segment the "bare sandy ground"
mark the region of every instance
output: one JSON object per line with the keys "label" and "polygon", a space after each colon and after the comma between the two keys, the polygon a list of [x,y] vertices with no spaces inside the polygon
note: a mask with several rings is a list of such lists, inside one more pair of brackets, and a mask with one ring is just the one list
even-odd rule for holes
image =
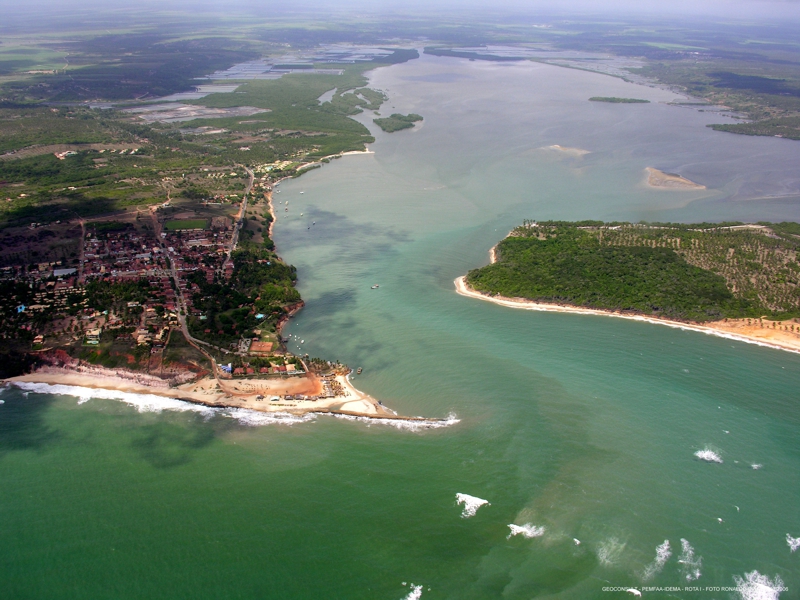
{"label": "bare sandy ground", "polygon": [[509,298],[482,294],[469,287],[463,276],[455,280],[456,291],[461,295],[491,302],[503,306],[528,310],[614,317],[650,323],[703,333],[737,341],[765,346],[771,348],[800,353],[800,330],[795,325],[796,333],[784,328],[795,324],[754,319],[739,319],[698,324],[673,321],[650,316],[623,313],[606,310],[592,309],[564,305],[540,303],[521,298]]}
{"label": "bare sandy ground", "polygon": [[384,408],[377,400],[355,388],[344,375],[336,378],[344,392],[332,398],[316,400],[290,400],[273,398],[288,395],[316,395],[322,392],[322,381],[313,376],[278,379],[243,379],[218,381],[214,378],[208,377],[173,388],[159,385],[160,381],[143,378],[139,381],[118,377],[110,370],[94,369],[90,372],[78,372],[69,369],[48,366],[29,374],[7,379],[9,383],[24,382],[74,386],[86,388],[112,390],[135,394],[147,394],[182,400],[214,407],[244,408],[261,412],[288,412],[298,414],[323,411],[342,411],[367,417],[396,417],[395,413]]}
{"label": "bare sandy ground", "polygon": [[670,174],[648,166],[645,170],[647,174],[647,184],[651,187],[662,189],[681,190],[705,190],[706,186],[698,184],[678,175]]}

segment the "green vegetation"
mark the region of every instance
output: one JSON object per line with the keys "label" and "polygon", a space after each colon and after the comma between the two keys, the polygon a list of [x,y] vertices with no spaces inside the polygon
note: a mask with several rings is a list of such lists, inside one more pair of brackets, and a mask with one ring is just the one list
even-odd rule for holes
{"label": "green vegetation", "polygon": [[589,98],[589,101],[601,102],[612,103],[649,103],[649,100],[641,99],[630,98],[612,97],[596,97],[598,96]]}
{"label": "green vegetation", "polygon": [[400,130],[414,127],[414,123],[424,120],[421,115],[413,113],[407,115],[403,115],[398,113],[394,113],[388,117],[375,119],[373,121],[384,131],[390,133]]}
{"label": "green vegetation", "polygon": [[800,239],[794,232],[800,230],[800,225],[785,223],[775,225],[747,226],[740,224],[712,225],[645,224],[584,222],[580,223],[553,222],[525,223],[497,246],[498,262],[467,274],[468,285],[481,292],[544,302],[655,315],[678,320],[705,321],[732,318],[769,316],[782,319],[800,315],[800,265],[795,258]]}
{"label": "green vegetation", "polygon": [[99,98],[111,100],[124,100],[146,96],[161,96],[190,89],[196,84],[195,78],[258,57],[251,44],[237,40],[218,36],[185,40],[170,40],[167,34],[133,33],[118,35],[104,35],[78,41],[64,41],[59,46],[69,54],[70,69],[60,69],[51,74],[43,74],[6,84],[3,91],[7,99],[16,102],[93,100]]}
{"label": "green vegetation", "polygon": [[732,124],[714,124],[710,126],[714,130],[747,135],[782,137],[795,140],[800,140],[800,116],[788,117],[768,119],[752,122]]}
{"label": "green vegetation", "polygon": [[165,224],[165,228],[172,231],[183,230],[206,229],[209,224],[207,219],[190,219],[186,220],[179,220],[167,221]]}
{"label": "green vegetation", "polygon": [[[280,320],[286,316],[289,308],[302,300],[294,286],[296,279],[296,269],[282,262],[269,250],[258,248],[251,244],[233,253],[234,271],[229,281],[215,281],[210,283],[198,272],[187,277],[188,281],[199,286],[193,297],[193,305],[202,311],[202,318],[196,316],[188,320],[190,331],[195,337],[220,345],[236,341],[241,337],[253,337],[252,329],[259,327],[274,330]],[[257,314],[265,315],[262,319],[256,319]]]}

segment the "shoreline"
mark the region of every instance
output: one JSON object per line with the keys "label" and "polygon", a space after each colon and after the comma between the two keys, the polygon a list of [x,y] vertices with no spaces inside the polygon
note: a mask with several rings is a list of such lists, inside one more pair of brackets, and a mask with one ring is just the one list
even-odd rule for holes
{"label": "shoreline", "polygon": [[[214,377],[205,377],[197,381],[174,387],[152,386],[142,382],[119,377],[115,371],[94,367],[83,371],[67,368],[45,366],[31,373],[1,380],[5,386],[11,385],[27,391],[27,384],[37,384],[52,387],[53,391],[39,390],[43,393],[65,393],[76,396],[74,389],[87,391],[87,395],[80,394],[81,398],[91,398],[92,391],[106,391],[99,398],[125,401],[126,394],[168,401],[172,400],[212,409],[242,409],[268,415],[284,414],[298,417],[310,414],[329,414],[362,419],[418,422],[432,426],[453,420],[398,415],[367,394],[357,389],[349,380],[349,376],[341,375],[334,377],[340,388],[334,397],[315,400],[286,400],[270,401],[268,397],[258,400],[270,380],[237,380],[223,383],[233,385],[224,388]],[[314,376],[302,379],[311,379],[321,387],[323,381]],[[141,402],[153,407],[153,399],[141,398]],[[176,408],[168,403],[155,410]],[[248,387],[252,388],[246,392],[241,389]],[[63,386],[69,390],[62,390],[57,386]]]}
{"label": "shoreline", "polygon": [[[23,390],[79,396],[80,403],[93,397],[123,401],[144,410],[193,410],[186,405],[195,406],[194,410],[215,409],[246,410],[265,415],[283,415],[297,417],[313,414],[327,414],[350,419],[389,422],[398,427],[405,421],[410,428],[442,427],[459,421],[453,417],[437,418],[399,415],[371,396],[357,389],[350,380],[349,373],[321,376],[311,373],[285,378],[226,379],[217,377],[216,361],[210,355],[206,355],[212,363],[212,372],[197,379],[181,384],[123,368],[110,369],[78,361],[67,364],[42,364],[32,372],[0,380],[2,386],[16,386]],[[264,193],[271,219],[267,233],[271,240],[278,217],[274,202],[276,187],[285,180],[298,177],[306,168],[319,163],[302,164],[298,173],[273,181]],[[304,305],[302,300],[290,308],[277,324],[276,331],[281,337],[283,328]],[[367,149],[336,154],[328,158],[336,158],[347,155],[369,155],[375,152]],[[48,386],[44,389],[32,390],[30,386]]]}
{"label": "shoreline", "polygon": [[[499,296],[490,296],[477,291],[467,285],[465,275],[454,280],[456,291],[459,295],[491,302],[505,307],[545,312],[554,312],[611,317],[643,322],[696,332],[732,340],[789,352],[800,354],[800,337],[787,335],[783,336],[783,331],[746,325],[746,319],[718,321],[703,324],[692,322],[682,322],[636,313],[625,313],[604,309],[594,309],[568,305],[541,303],[522,298],[510,298]],[[758,336],[753,334],[757,331],[770,335]]]}

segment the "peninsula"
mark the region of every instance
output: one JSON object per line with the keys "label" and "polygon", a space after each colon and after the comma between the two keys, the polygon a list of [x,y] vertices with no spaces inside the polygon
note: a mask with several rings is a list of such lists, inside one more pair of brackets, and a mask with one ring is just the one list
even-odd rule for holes
{"label": "peninsula", "polygon": [[[378,110],[387,96],[367,87],[366,70],[415,58],[416,50],[347,50],[326,68],[290,73],[273,57],[262,58],[263,69],[276,69],[276,78],[256,79],[232,86],[208,85],[214,93],[177,103],[169,99],[153,104],[133,102],[126,88],[115,89],[104,112],[78,102],[55,104],[54,99],[80,100],[83,88],[57,78],[43,98],[31,94],[40,89],[26,80],[16,85],[17,101],[0,105],[0,185],[8,195],[0,208],[0,340],[0,378],[19,385],[48,384],[152,394],[210,406],[298,414],[317,412],[381,419],[404,419],[349,383],[350,368],[335,361],[290,353],[281,332],[284,325],[304,304],[295,286],[297,271],[277,254],[271,231],[278,217],[291,215],[289,203],[273,201],[279,183],[345,155],[367,152],[366,145],[374,140],[367,128],[349,117],[366,110]],[[230,63],[246,56],[220,56],[214,68],[238,68]],[[318,48],[297,56],[307,61],[320,60]],[[409,126],[422,117],[392,115]]]}
{"label": "peninsula", "polygon": [[525,222],[490,251],[491,263],[455,280],[458,293],[515,308],[615,316],[686,328],[800,353],[800,264],[796,261],[800,242],[800,225],[795,223],[651,224],[585,222]]}

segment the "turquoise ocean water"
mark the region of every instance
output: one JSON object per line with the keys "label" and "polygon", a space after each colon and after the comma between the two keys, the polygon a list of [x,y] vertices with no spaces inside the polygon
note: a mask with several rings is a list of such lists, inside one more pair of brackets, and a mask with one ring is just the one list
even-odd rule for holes
{"label": "turquoise ocean water", "polygon": [[[419,112],[426,120],[412,132],[377,133],[372,155],[348,156],[280,186],[276,238],[279,251],[299,269],[299,288],[308,305],[286,329],[295,350],[365,368],[353,383],[401,413],[459,419],[446,429],[410,431],[325,417],[261,424],[205,411],[149,411],[115,400],[5,389],[0,412],[0,591],[7,598],[362,598],[366,599],[609,598],[633,596],[602,588],[663,587],[674,591],[643,591],[647,598],[769,598],[800,597],[800,551],[792,553],[787,537],[800,538],[800,356],[706,335],[618,319],[512,310],[456,295],[452,280],[488,260],[487,250],[523,219],[800,220],[800,143],[715,133],[704,125],[725,120],[718,115],[666,105],[676,94],[590,73],[533,63],[506,65],[427,57],[372,73],[372,83],[392,98],[382,112]],[[709,188],[690,192],[654,190],[643,184],[646,166],[679,173]],[[649,98],[651,105],[617,105],[586,102],[593,95]],[[489,501],[464,519],[458,492]],[[551,145],[588,150],[582,155],[549,149]],[[514,537],[508,525],[528,526]],[[371,114],[358,117],[373,129]]]}

